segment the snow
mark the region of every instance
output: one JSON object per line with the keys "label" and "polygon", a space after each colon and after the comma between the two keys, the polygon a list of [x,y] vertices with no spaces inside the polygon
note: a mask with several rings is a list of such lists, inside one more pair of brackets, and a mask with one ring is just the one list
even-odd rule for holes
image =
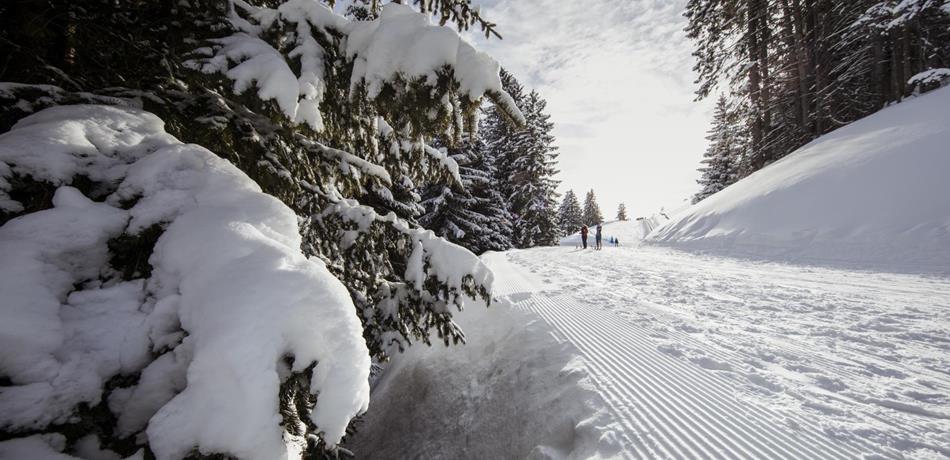
{"label": "snow", "polygon": [[826,265],[872,267],[911,272],[949,272],[950,267],[950,181],[946,181],[946,171],[950,170],[950,159],[946,147],[950,141],[950,89],[942,88],[893,106],[819,138],[780,160],[680,213],[670,222],[650,235],[649,242],[681,248],[742,256]]}
{"label": "snow", "polygon": [[390,3],[383,6],[380,16],[377,20],[353,22],[346,48],[347,57],[354,61],[354,69],[351,79],[352,83],[366,82],[371,97],[375,97],[382,89],[385,84],[399,77],[409,80],[421,78],[431,85],[436,83],[438,71],[447,65],[452,68],[455,80],[459,82],[461,91],[474,100],[489,92],[503,93],[499,73],[500,65],[485,53],[477,50],[450,27],[431,25],[428,16],[416,12],[411,6],[394,3]]}
{"label": "snow", "polygon": [[788,265],[700,255],[644,244],[594,252],[558,247],[485,254],[484,261],[495,273],[495,303],[488,309],[472,303],[456,319],[467,335],[464,347],[413,347],[393,360],[373,389],[373,404],[348,445],[359,458],[444,458],[448,456],[472,458],[940,458],[950,455],[950,396],[950,350],[946,338],[950,333],[950,278]]}
{"label": "snow", "polygon": [[60,453],[64,448],[67,440],[61,435],[35,435],[32,436],[0,442],[0,458],[7,459],[54,460],[76,460],[76,457]]}
{"label": "snow", "polygon": [[[499,74],[500,65],[485,53],[477,50],[450,27],[431,25],[428,15],[416,12],[411,6],[393,3],[385,4],[378,19],[371,21],[351,21],[335,13],[327,6],[311,0],[291,0],[274,9],[253,6],[241,0],[231,0],[229,19],[237,33],[209,41],[212,46],[193,50],[194,59],[186,62],[187,66],[205,73],[223,73],[234,82],[233,90],[237,95],[255,87],[261,100],[273,100],[285,116],[297,123],[304,123],[319,132],[324,128],[320,106],[326,89],[324,70],[325,50],[314,37],[318,34],[333,42],[333,32],[344,35],[340,50],[353,64],[351,87],[365,82],[371,98],[375,98],[386,84],[401,78],[405,80],[423,79],[428,85],[435,85],[439,72],[448,66],[462,93],[474,102],[486,94],[523,124],[524,118],[509,95],[503,91]],[[295,46],[285,56],[263,38],[279,22],[286,23],[294,32],[291,36]],[[295,61],[299,61],[299,72],[295,72]]]}
{"label": "snow", "polygon": [[[950,455],[950,397],[950,348],[946,339],[950,334],[950,278],[788,265],[700,255],[645,245],[584,252],[563,246],[502,253],[486,260],[499,281],[495,293],[514,307],[541,318],[553,334],[573,346],[562,349],[563,357],[579,357],[573,367],[584,372],[608,408],[605,424],[623,448],[613,458],[941,458]],[[504,372],[510,359],[541,363],[550,358],[535,350],[518,350],[505,357],[494,355],[480,365]],[[428,351],[427,360],[437,359],[459,372],[459,377],[436,375],[459,386],[468,381],[476,364],[456,364],[450,357]],[[466,436],[479,437],[486,427],[460,422]],[[559,416],[586,417],[583,409],[554,407]],[[426,377],[422,362],[411,361],[412,368],[398,373]],[[452,415],[461,421],[482,407],[462,408]],[[471,323],[464,325],[471,341],[484,333]],[[387,404],[388,395],[376,389],[373,404]],[[542,419],[554,416],[541,409],[532,415]],[[402,374],[403,382],[420,383]]]}
{"label": "snow", "polygon": [[462,184],[462,180],[460,175],[458,163],[448,155],[447,151],[440,149],[436,149],[427,145],[423,146],[423,147],[427,155],[442,166],[453,178],[456,184]]}
{"label": "snow", "polygon": [[[121,456],[108,450],[102,449],[97,438],[93,434],[76,440],[75,446],[76,456],[61,453],[66,447],[67,441],[64,436],[57,434],[49,435],[36,435],[4,441],[0,442],[0,459],[6,459],[17,460],[21,459],[38,460],[123,460]],[[124,459],[128,460],[144,460],[144,450],[140,450],[134,454]]]}
{"label": "snow", "polygon": [[143,366],[148,358],[147,342],[140,326],[144,318],[137,310],[141,303],[142,283],[121,283],[109,288],[94,288],[70,294],[74,284],[98,277],[108,258],[107,240],[121,233],[126,221],[125,212],[107,205],[92,202],[72,187],[62,186],[55,194],[52,208],[12,220],[0,228],[0,250],[4,255],[0,268],[0,289],[4,294],[3,319],[0,329],[0,370],[16,384],[0,393],[0,407],[4,408],[0,421],[0,427],[40,428],[51,423],[66,423],[74,406],[81,402],[99,403],[102,385],[109,376]]}
{"label": "snow", "polygon": [[[566,341],[551,334],[549,328],[536,315],[514,309],[506,298],[486,309],[483,303],[471,304],[453,317],[466,332],[465,346],[417,345],[394,357],[374,387],[373,401],[356,434],[346,445],[360,458],[614,458],[622,448],[604,402],[592,388],[593,384],[579,362],[578,351]],[[488,257],[505,256],[491,253]]]}
{"label": "snow", "polygon": [[464,296],[457,295],[469,278],[477,286],[492,286],[493,275],[482,260],[463,247],[450,243],[435,235],[432,231],[421,228],[414,228],[391,212],[384,216],[379,215],[373,208],[359,204],[353,200],[342,200],[324,210],[324,215],[336,214],[356,226],[355,234],[344,234],[345,243],[355,241],[357,234],[368,231],[372,222],[390,222],[393,228],[410,238],[413,249],[407,262],[405,277],[422,296],[431,296],[423,287],[425,280],[432,277],[457,292],[448,294],[444,301],[449,304],[463,301]]}
{"label": "snow", "polygon": [[[301,91],[295,74],[279,52],[262,39],[245,33],[239,33],[212,41],[220,47],[215,57],[199,68],[206,73],[225,72],[228,77],[234,81],[233,91],[237,94],[242,94],[256,83],[258,96],[263,100],[274,100],[288,118],[296,119],[298,110],[298,97]],[[317,129],[323,125],[315,123],[310,126]],[[240,63],[228,69],[230,62]]]}
{"label": "snow", "polygon": [[[240,94],[253,87],[257,87],[257,95],[263,100],[274,100],[285,116],[297,123],[305,124],[317,131],[322,131],[324,127],[319,105],[322,101],[326,87],[324,80],[324,50],[313,36],[313,27],[325,34],[327,28],[345,29],[347,21],[331,12],[328,7],[318,2],[303,0],[294,0],[283,3],[277,10],[253,6],[241,0],[235,0],[230,3],[229,21],[238,32],[229,36],[211,40],[214,48],[203,47],[192,51],[197,58],[186,62],[188,66],[205,73],[223,73],[234,82],[233,92]],[[296,46],[288,52],[288,58],[299,60],[299,77],[280,52],[259,36],[273,26],[279,18],[290,23],[295,32],[294,41]],[[239,10],[254,20],[256,24],[243,17]]]}
{"label": "snow", "polygon": [[[310,417],[331,447],[340,440],[349,421],[368,407],[370,358],[349,293],[321,261],[303,256],[297,216],[277,199],[266,194],[239,169],[200,146],[182,144],[164,131],[162,121],[148,112],[118,107],[77,105],[50,108],[22,120],[0,138],[0,186],[7,187],[13,172],[57,185],[52,208],[16,217],[0,227],[0,289],[5,295],[0,311],[0,373],[13,381],[0,392],[0,428],[33,430],[67,421],[78,402],[99,403],[106,379],[143,370],[139,384],[113,392],[108,404],[117,414],[123,434],[133,434],[146,427],[149,445],[158,459],[182,458],[196,448],[202,452],[222,452],[242,458],[274,459],[296,457],[306,442],[282,432],[277,396],[281,380],[314,364],[310,391],[320,396]],[[122,282],[110,267],[108,241],[120,235],[136,233],[156,223],[165,227],[149,260],[152,270],[150,278]],[[75,176],[86,176],[116,190],[99,203],[69,185]],[[14,448],[43,446],[23,438]]]}
{"label": "snow", "polygon": [[940,83],[950,78],[950,69],[946,68],[935,68],[926,70],[915,75],[908,80],[908,86],[915,87],[913,86],[924,85],[935,83]]}

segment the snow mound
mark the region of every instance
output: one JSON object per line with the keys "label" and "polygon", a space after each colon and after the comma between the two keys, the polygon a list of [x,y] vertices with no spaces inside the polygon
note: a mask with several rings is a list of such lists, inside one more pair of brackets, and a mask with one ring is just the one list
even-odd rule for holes
{"label": "snow mound", "polygon": [[[118,436],[144,435],[158,459],[183,458],[194,450],[252,459],[297,458],[307,441],[289,434],[281,424],[278,395],[281,383],[294,372],[312,371],[309,391],[320,396],[310,416],[330,446],[339,442],[350,419],[368,407],[370,358],[348,290],[317,260],[303,256],[296,215],[234,166],[200,146],[183,144],[163,130],[163,121],[148,112],[118,107],[79,105],[50,108],[23,119],[0,138],[0,203],[6,212],[22,211],[24,205],[10,197],[11,179],[28,177],[56,186],[51,208],[18,216],[0,227],[0,293],[0,375],[11,382],[0,390],[0,431],[41,431],[51,425],[73,421],[78,406],[105,403],[118,418]],[[126,280],[111,265],[111,244],[117,237],[135,237],[156,226],[164,228],[149,259],[151,275]],[[142,372],[136,384],[105,392],[105,383],[113,377],[133,375]],[[71,185],[83,176],[97,184],[93,199]],[[16,449],[43,444],[24,440]]]}
{"label": "snow mound", "polygon": [[[394,358],[373,389],[373,410],[369,411],[348,444],[358,458],[615,458],[622,448],[614,434],[618,429],[611,421],[605,401],[594,391],[587,371],[576,348],[552,335],[550,328],[535,315],[518,309],[519,302],[531,301],[531,292],[509,293],[489,308],[481,304],[470,305],[454,317],[466,333],[466,345],[461,347],[415,346]],[[485,258],[505,258],[505,253],[487,253]]]}
{"label": "snow mound", "polygon": [[724,254],[828,265],[856,266],[906,272],[950,272],[950,182],[946,179],[950,166],[950,88],[943,88],[890,107],[813,141],[784,158],[689,208],[650,236],[649,242],[693,250],[712,251]]}
{"label": "snow mound", "polygon": [[[652,230],[668,220],[664,214],[656,214],[649,217],[643,217],[625,221],[611,221],[603,224],[602,234],[605,246],[608,245],[609,240],[613,237],[618,239],[621,245],[633,246],[638,244],[649,235]],[[565,237],[560,240],[560,245],[576,247],[582,244],[579,232]],[[595,226],[591,231],[588,242],[591,247],[594,243]]]}

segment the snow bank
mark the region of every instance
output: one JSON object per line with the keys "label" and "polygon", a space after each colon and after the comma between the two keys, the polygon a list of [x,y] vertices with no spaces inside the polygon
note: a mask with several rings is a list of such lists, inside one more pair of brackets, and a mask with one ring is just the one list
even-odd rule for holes
{"label": "snow bank", "polygon": [[946,177],[950,167],[950,88],[943,88],[893,106],[819,138],[775,163],[689,208],[650,236],[651,242],[680,248],[811,263],[871,267],[913,272],[950,271],[950,184]]}
{"label": "snow bank", "polygon": [[614,458],[621,448],[610,435],[615,429],[610,423],[604,403],[594,390],[575,347],[552,336],[549,327],[532,314],[512,308],[512,304],[531,295],[526,293],[509,295],[487,309],[482,305],[472,305],[454,317],[466,333],[467,344],[463,347],[425,346],[418,345],[395,357],[373,389],[373,409],[368,412],[348,446],[360,458]]}
{"label": "snow bank", "polygon": [[[348,290],[317,259],[307,259],[301,252],[296,215],[278,200],[266,194],[239,169],[200,146],[182,144],[164,131],[162,121],[150,113],[113,106],[55,106],[24,119],[0,137],[0,187],[7,212],[23,208],[8,195],[13,174],[58,186],[50,209],[22,215],[0,226],[0,293],[0,375],[12,381],[0,391],[0,430],[36,430],[72,420],[78,403],[102,403],[104,383],[113,376],[142,374],[135,385],[114,390],[106,403],[119,419],[120,436],[143,432],[158,459],[182,458],[195,449],[251,459],[296,458],[308,441],[283,431],[278,404],[279,386],[292,373],[313,368],[309,391],[320,396],[310,418],[330,445],[339,442],[350,419],[367,408],[370,359]],[[149,260],[152,270],[149,278],[125,280],[110,266],[109,240],[125,235],[133,236],[154,225],[165,227]],[[109,192],[103,201],[94,201],[70,185],[78,175],[87,177]],[[25,439],[13,447],[48,445]]]}

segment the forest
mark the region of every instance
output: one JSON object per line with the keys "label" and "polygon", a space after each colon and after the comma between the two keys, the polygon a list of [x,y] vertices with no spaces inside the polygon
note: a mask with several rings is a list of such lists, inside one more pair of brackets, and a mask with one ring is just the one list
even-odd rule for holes
{"label": "forest", "polygon": [[823,0],[689,0],[685,14],[688,20],[687,33],[693,44],[698,88],[697,98],[718,98],[699,184],[704,188],[693,198],[696,202],[777,160],[814,139],[901,100],[921,90],[935,89],[940,79],[934,70],[950,68],[950,11],[943,2],[932,0],[863,0],[845,1]]}

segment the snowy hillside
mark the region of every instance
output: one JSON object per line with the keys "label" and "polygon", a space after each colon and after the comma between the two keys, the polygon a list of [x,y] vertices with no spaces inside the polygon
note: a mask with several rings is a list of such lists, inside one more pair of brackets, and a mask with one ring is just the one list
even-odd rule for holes
{"label": "snowy hillside", "polygon": [[822,137],[681,213],[649,237],[651,242],[683,248],[729,254],[813,263],[869,267],[880,266],[899,271],[946,272],[950,269],[950,183],[947,179],[950,159],[950,87],[893,106]]}
{"label": "snowy hillside", "polygon": [[[603,235],[605,246],[611,237],[619,239],[621,245],[630,244],[628,245],[638,244],[642,240],[648,236],[653,229],[665,223],[668,219],[664,215],[656,214],[650,217],[634,219],[623,221],[611,221],[603,224]],[[560,239],[560,245],[565,246],[577,246],[581,245],[581,238],[578,232]],[[588,244],[593,245],[594,239],[593,234],[595,230],[591,229],[591,235]]]}

